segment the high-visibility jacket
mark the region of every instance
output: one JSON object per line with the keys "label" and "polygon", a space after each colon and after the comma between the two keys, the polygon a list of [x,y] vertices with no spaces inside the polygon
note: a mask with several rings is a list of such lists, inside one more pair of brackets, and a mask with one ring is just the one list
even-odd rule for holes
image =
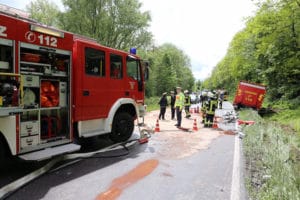
{"label": "high-visibility jacket", "polygon": [[185,97],[183,93],[181,91],[180,93],[176,95],[175,106],[175,107],[179,107],[179,109],[183,109],[183,108],[185,104]]}
{"label": "high-visibility jacket", "polygon": [[208,105],[206,113],[212,115],[214,115],[216,109],[218,104],[217,100],[212,99],[208,101]]}
{"label": "high-visibility jacket", "polygon": [[190,106],[191,104],[191,97],[188,95],[186,95],[185,98],[185,106]]}

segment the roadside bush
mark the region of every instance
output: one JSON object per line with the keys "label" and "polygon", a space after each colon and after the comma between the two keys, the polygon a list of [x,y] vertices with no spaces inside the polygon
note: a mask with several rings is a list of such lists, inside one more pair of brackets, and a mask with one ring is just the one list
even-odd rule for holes
{"label": "roadside bush", "polygon": [[147,106],[147,111],[151,111],[159,109],[159,107],[158,103],[160,99],[161,98],[156,96],[154,97],[149,97],[145,99],[145,103]]}
{"label": "roadside bush", "polygon": [[251,199],[268,200],[274,199],[289,200],[295,200],[300,199],[300,190],[299,192],[300,184],[300,153],[297,144],[297,139],[296,134],[289,132],[291,129],[286,130],[275,122],[268,122],[263,119],[253,110],[245,110],[240,112],[240,116],[242,119],[253,120],[257,122],[252,126],[245,127],[243,131],[246,135],[243,141],[246,160],[247,187]]}

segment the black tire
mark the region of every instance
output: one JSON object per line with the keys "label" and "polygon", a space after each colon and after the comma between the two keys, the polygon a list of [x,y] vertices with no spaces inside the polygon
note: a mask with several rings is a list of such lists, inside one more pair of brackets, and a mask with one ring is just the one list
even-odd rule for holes
{"label": "black tire", "polygon": [[7,157],[6,148],[4,147],[6,147],[3,141],[0,139],[0,168],[1,170],[5,168],[7,165],[7,159],[8,161]]}
{"label": "black tire", "polygon": [[117,113],[114,118],[112,127],[112,131],[110,134],[110,139],[114,142],[120,142],[127,141],[132,135],[134,128],[134,121],[133,117],[129,114],[124,112],[120,112],[122,113]]}

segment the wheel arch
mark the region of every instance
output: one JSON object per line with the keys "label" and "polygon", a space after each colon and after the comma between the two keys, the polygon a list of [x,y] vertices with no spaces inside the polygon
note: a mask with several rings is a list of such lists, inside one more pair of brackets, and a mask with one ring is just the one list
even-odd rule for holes
{"label": "wheel arch", "polygon": [[122,98],[115,102],[110,111],[108,117],[106,121],[105,129],[107,132],[111,132],[112,126],[113,121],[116,114],[121,112],[125,112],[129,113],[132,117],[136,118],[138,115],[138,110],[136,104],[134,100],[129,98]]}
{"label": "wheel arch", "polygon": [[0,139],[6,148],[7,149],[7,153],[9,153],[12,155],[16,155],[17,153],[17,145],[16,140],[17,142],[17,136],[16,132],[17,128],[16,123],[16,117],[14,116],[9,116],[7,117],[0,117]]}
{"label": "wheel arch", "polygon": [[0,150],[4,150],[5,155],[7,156],[11,156],[12,154],[12,152],[9,145],[7,140],[3,133],[0,131],[0,143],[2,147],[0,147]]}

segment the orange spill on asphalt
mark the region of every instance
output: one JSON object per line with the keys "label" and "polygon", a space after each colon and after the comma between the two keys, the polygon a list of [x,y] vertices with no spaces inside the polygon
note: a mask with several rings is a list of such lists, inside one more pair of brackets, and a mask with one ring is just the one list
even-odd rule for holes
{"label": "orange spill on asphalt", "polygon": [[222,132],[226,135],[235,135],[237,134],[233,131],[229,130],[230,131],[224,131]]}
{"label": "orange spill on asphalt", "polygon": [[141,179],[152,173],[159,163],[159,161],[155,159],[151,159],[143,162],[138,165],[133,169],[126,174],[114,180],[108,190],[100,194],[96,197],[96,200],[114,200],[118,198],[121,194],[124,189],[139,181]]}

